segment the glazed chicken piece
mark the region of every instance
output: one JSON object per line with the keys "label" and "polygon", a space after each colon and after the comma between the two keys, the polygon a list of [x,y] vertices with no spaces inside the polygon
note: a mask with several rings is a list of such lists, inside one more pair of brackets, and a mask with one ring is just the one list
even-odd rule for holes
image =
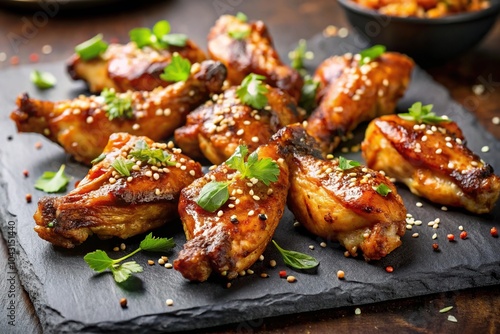
{"label": "glazed chicken piece", "polygon": [[297,71],[284,64],[274,48],[272,40],[267,28],[262,21],[247,22],[230,15],[223,15],[217,21],[214,27],[212,27],[208,36],[208,51],[211,58],[222,62],[228,69],[228,80],[231,85],[239,85],[248,74],[253,73],[265,76],[269,85],[279,88],[285,91],[297,101],[299,100],[303,83],[303,79]]}
{"label": "glazed chicken piece", "polygon": [[[180,191],[194,180],[203,175],[200,164],[179,153],[179,149],[168,149],[167,144],[154,142],[146,137],[137,137],[122,132],[111,135],[104,150],[105,158],[91,168],[85,178],[68,194],[61,197],[44,197],[40,199],[34,218],[37,225],[34,229],[40,237],[60,247],[72,248],[83,243],[92,233],[103,239],[114,237],[125,239],[150,230],[177,219],[177,209]],[[128,175],[124,175],[112,166],[119,159],[133,162]],[[150,161],[144,150],[146,146],[153,153],[161,152],[164,159],[154,159]],[[142,148],[142,157],[138,157],[137,150]]]}
{"label": "glazed chicken piece", "polygon": [[[226,75],[226,69],[220,62],[206,61],[199,65],[193,64],[190,77],[184,82],[178,82],[167,87],[159,87],[152,91],[117,93],[111,92],[111,103],[106,102],[103,96],[81,96],[73,100],[65,100],[57,102],[43,101],[32,99],[26,94],[20,96],[17,100],[18,109],[12,112],[10,118],[15,121],[19,132],[34,132],[43,134],[51,140],[59,144],[78,161],[88,164],[102,152],[110,135],[117,132],[126,132],[136,135],[146,135],[156,141],[171,136],[176,128],[184,124],[187,114],[208,99],[211,93],[216,93],[220,91]],[[122,115],[113,119],[108,112],[113,106],[118,109],[122,107]]]}
{"label": "glazed chicken piece", "polygon": [[500,178],[493,173],[493,168],[468,149],[461,130],[455,122],[442,122],[430,125],[402,119],[396,115],[389,115],[373,120],[368,126],[365,139],[362,145],[363,154],[368,166],[376,170],[383,170],[390,176],[407,185],[412,193],[426,198],[433,202],[448,206],[462,207],[471,212],[479,214],[490,212],[499,198],[500,190]]}
{"label": "glazed chicken piece", "polygon": [[[361,250],[366,260],[379,260],[401,245],[400,238],[404,235],[406,227],[406,208],[394,185],[382,174],[362,166],[341,170],[338,160],[324,160],[315,142],[300,125],[291,125],[280,130],[273,138],[281,141],[288,153],[287,161],[290,169],[290,188],[288,196],[288,206],[300,223],[313,234],[328,240],[339,241],[353,257]],[[390,191],[385,197],[376,190],[381,185],[385,185]]]}
{"label": "glazed chicken piece", "polygon": [[217,96],[214,95],[214,101],[207,102],[188,115],[186,125],[175,131],[175,140],[178,146],[183,149],[183,152],[193,158],[198,159],[204,156],[214,164],[220,164],[228,159],[240,144],[246,144],[250,152],[254,151],[261,145],[266,144],[274,133],[280,128],[285,125],[302,121],[303,115],[292,98],[286,93],[278,89],[267,86],[268,91],[266,95],[269,103],[263,108],[258,110],[242,103],[237,97],[236,91],[239,87],[232,87]]}
{"label": "glazed chicken piece", "polygon": [[318,95],[318,106],[313,112],[308,120],[307,132],[317,140],[323,153],[330,153],[339,145],[341,138],[353,130],[361,123],[381,115],[393,113],[398,99],[402,97],[408,85],[414,64],[411,59],[401,54],[389,52],[385,52],[379,57],[363,65],[359,64],[360,55],[347,54],[343,56],[335,56],[324,61],[318,68],[313,79],[319,82]]}
{"label": "glazed chicken piece", "polygon": [[87,61],[83,60],[76,54],[70,57],[67,63],[67,70],[73,80],[82,80],[86,82],[91,92],[99,93],[105,88],[112,88],[119,92],[124,92],[128,90],[138,90],[150,91],[157,87],[164,87],[172,83],[161,80],[160,75],[164,69],[170,62],[173,54],[177,53],[184,58],[188,59],[192,63],[202,62],[206,57],[203,51],[193,42],[188,40],[184,47],[171,46],[167,49],[161,50],[157,50],[147,46],[141,49],[133,42],[124,45],[118,44],[111,44],[108,48],[101,56]]}
{"label": "glazed chicken piece", "polygon": [[[238,273],[247,269],[256,261],[263,252],[270,241],[284,211],[289,183],[288,167],[279,152],[279,148],[276,142],[257,148],[258,159],[268,158],[273,159],[279,167],[279,174],[276,182],[272,182],[268,185],[256,179],[240,178],[241,174],[225,164],[220,165],[202,178],[198,179],[182,191],[179,206],[179,211],[186,235],[187,241],[174,264],[174,268],[180,272],[186,278],[192,281],[205,281],[213,273],[232,279],[236,277]],[[196,201],[202,188],[212,180],[219,182],[224,182],[232,180],[228,187],[230,198],[222,207],[214,212],[209,212],[198,205]]]}

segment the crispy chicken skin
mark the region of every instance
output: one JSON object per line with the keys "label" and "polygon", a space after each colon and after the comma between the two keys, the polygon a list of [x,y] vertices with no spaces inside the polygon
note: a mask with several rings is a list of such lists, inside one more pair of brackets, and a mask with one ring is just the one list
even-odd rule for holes
{"label": "crispy chicken skin", "polygon": [[[231,85],[239,85],[248,74],[253,73],[263,75],[267,78],[266,82],[270,85],[281,89],[285,91],[293,97],[296,101],[300,98],[303,80],[299,73],[295,70],[283,63],[273,45],[272,39],[265,24],[261,21],[249,22],[243,22],[234,16],[228,15],[223,15],[218,19],[208,35],[208,51],[211,58],[222,62],[228,69],[228,80]],[[248,36],[238,39],[231,37],[230,33],[237,32],[245,32],[249,32]]]}
{"label": "crispy chicken skin", "polygon": [[[287,160],[290,170],[290,188],[288,196],[288,206],[294,214],[296,219],[310,232],[325,239],[339,241],[352,256],[356,256],[358,251],[362,252],[365,260],[379,260],[401,245],[400,237],[404,236],[406,224],[406,208],[394,185],[384,176],[380,173],[362,166],[342,170],[338,168],[338,160],[327,160],[323,159],[315,141],[305,133],[304,129],[297,124],[283,128],[272,138],[279,138],[288,152]],[[381,184],[385,184],[391,191],[387,196],[383,196],[374,189]]]}
{"label": "crispy chicken skin", "polygon": [[[246,179],[241,179],[236,171],[223,164],[219,166],[200,179],[196,180],[182,191],[179,203],[179,211],[187,239],[186,243],[174,263],[174,268],[180,272],[186,278],[192,281],[205,281],[213,273],[225,276],[230,279],[235,278],[239,272],[246,270],[258,259],[270,241],[284,211],[289,183],[288,168],[279,152],[279,148],[275,142],[268,145],[259,147],[257,151],[260,159],[268,157],[276,160],[280,168],[280,173],[277,181],[267,186],[261,181],[254,183]],[[229,192],[232,196],[220,209],[213,213],[205,210],[195,202],[203,186],[213,179],[217,181],[228,181],[230,174],[235,181],[229,185]]]}
{"label": "crispy chicken skin", "polygon": [[177,53],[184,58],[189,59],[191,63],[201,62],[207,58],[204,52],[192,41],[189,39],[184,47],[178,47],[172,46],[164,50],[157,50],[150,47],[138,48],[134,41],[124,45],[120,44],[111,44],[106,51],[101,56],[87,61],[83,60],[76,54],[72,55],[67,62],[67,70],[73,80],[82,80],[86,82],[91,92],[97,93],[101,92],[104,88],[113,88],[118,92],[124,92],[128,90],[139,90],[150,91],[157,87],[164,87],[172,83],[161,80],[159,76],[170,62],[172,55]]}
{"label": "crispy chicken skin", "polygon": [[19,96],[17,100],[18,109],[12,112],[10,118],[15,121],[19,132],[34,132],[43,134],[51,140],[59,144],[70,154],[74,156],[76,160],[87,164],[101,153],[110,135],[116,132],[126,132],[136,135],[146,135],[156,141],[172,135],[175,129],[184,124],[187,113],[206,101],[212,93],[220,92],[226,73],[225,67],[220,62],[206,61],[198,65],[193,65],[191,76],[184,82],[179,82],[166,87],[159,87],[152,91],[117,93],[117,96],[131,98],[133,114],[131,118],[120,117],[110,120],[105,111],[107,107],[102,96],[81,96],[76,99],[56,102],[43,101],[32,99],[26,94]]}
{"label": "crispy chicken skin", "polygon": [[244,104],[237,98],[236,91],[238,87],[233,86],[220,95],[214,96],[214,100],[207,102],[188,115],[186,125],[175,131],[175,140],[178,146],[183,149],[184,153],[196,159],[204,156],[214,164],[220,164],[228,159],[240,144],[245,144],[251,153],[259,146],[267,143],[273,134],[285,125],[302,121],[303,117],[294,100],[286,93],[278,89],[267,86],[268,91],[267,95],[268,103],[264,108],[257,110]]}
{"label": "crispy chicken skin", "polygon": [[499,198],[500,190],[500,178],[493,173],[493,168],[468,149],[461,130],[455,122],[441,122],[434,125],[418,124],[413,121],[404,120],[396,115],[388,115],[372,121],[367,128],[365,139],[362,145],[362,152],[368,166],[376,170],[383,170],[390,176],[407,185],[412,193],[426,198],[436,203],[449,206],[462,207],[471,212],[479,214],[490,212]]}
{"label": "crispy chicken skin", "polygon": [[[44,197],[40,199],[34,218],[37,225],[34,229],[40,237],[58,246],[72,248],[84,242],[90,235],[95,234],[104,239],[114,237],[125,239],[158,227],[177,218],[177,208],[180,191],[198,177],[202,176],[201,165],[179,153],[179,149],[167,150],[167,144],[155,143],[147,137],[137,137],[122,132],[111,135],[104,151],[106,157],[90,169],[86,177],[69,194],[59,197]],[[131,169],[129,177],[120,175],[111,165],[117,158],[129,153],[140,140],[145,141],[150,148],[160,149],[171,155],[170,161],[177,161],[180,166],[163,163],[152,165],[146,162]]]}
{"label": "crispy chicken skin", "polygon": [[372,119],[378,116],[393,113],[398,99],[402,97],[408,85],[414,64],[411,59],[401,54],[390,52],[386,52],[378,58],[360,66],[359,61],[360,56],[349,54],[342,56],[334,56],[324,61],[317,69],[314,77],[320,84],[318,90],[318,106],[313,112],[308,120],[307,132],[319,142],[321,150],[325,153],[331,153],[339,144],[342,137],[354,129],[361,123]]}

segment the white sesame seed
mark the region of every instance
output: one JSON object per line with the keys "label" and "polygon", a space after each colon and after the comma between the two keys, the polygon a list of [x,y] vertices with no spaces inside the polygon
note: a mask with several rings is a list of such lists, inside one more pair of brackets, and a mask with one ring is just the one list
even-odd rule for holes
{"label": "white sesame seed", "polygon": [[220,209],[217,213],[217,216],[220,217],[223,215],[223,211],[221,210]]}
{"label": "white sesame seed", "polygon": [[190,170],[189,173],[191,176],[195,176],[195,174],[196,174],[194,170]]}
{"label": "white sesame seed", "polygon": [[110,179],[109,177],[109,181],[112,185],[113,184],[116,182],[116,179],[112,177]]}
{"label": "white sesame seed", "polygon": [[441,209],[443,211],[448,211],[448,208],[446,206],[442,206]]}
{"label": "white sesame seed", "polygon": [[422,135],[421,141],[424,142],[427,140],[427,136],[425,134],[423,137]]}
{"label": "white sesame seed", "polygon": [[169,306],[173,306],[173,302],[174,303],[172,299],[167,299],[166,301],[166,305]]}
{"label": "white sesame seed", "polygon": [[43,54],[47,55],[48,54],[52,53],[52,46],[47,44],[43,46],[41,50]]}
{"label": "white sesame seed", "polygon": [[133,123],[132,129],[134,130],[138,130],[140,127],[140,125],[136,123],[134,125]]}
{"label": "white sesame seed", "polygon": [[259,140],[259,138],[255,136],[251,138],[251,140],[252,142],[257,143]]}
{"label": "white sesame seed", "polygon": [[446,145],[447,147],[452,148],[453,147],[451,143],[449,142],[447,142]]}
{"label": "white sesame seed", "polygon": [[253,216],[255,212],[253,211],[255,210],[251,210],[248,212],[248,216]]}
{"label": "white sesame seed", "polygon": [[173,267],[174,266],[170,263],[165,263],[164,267],[168,269],[172,269]]}
{"label": "white sesame seed", "polygon": [[424,205],[420,202],[417,202],[416,205],[417,207],[421,207]]}
{"label": "white sesame seed", "polygon": [[408,224],[407,226],[406,224],[406,229],[408,230],[412,230],[412,225]]}
{"label": "white sesame seed", "polygon": [[432,239],[434,240],[437,239],[438,235],[437,237],[437,233],[435,233],[432,235]]}
{"label": "white sesame seed", "polygon": [[256,195],[252,196],[252,197],[255,201],[259,201],[260,199],[260,197]]}
{"label": "white sesame seed", "polygon": [[481,148],[481,152],[485,153],[489,151],[489,147],[488,146],[484,146]]}
{"label": "white sesame seed", "polygon": [[359,101],[360,99],[360,95],[356,94],[352,97],[353,102],[354,101]]}
{"label": "white sesame seed", "polygon": [[163,115],[166,116],[170,116],[171,112],[171,109],[167,108],[163,110]]}
{"label": "white sesame seed", "polygon": [[152,177],[153,174],[152,171],[149,170],[145,172],[145,175],[148,177]]}
{"label": "white sesame seed", "polygon": [[461,231],[465,230],[463,229],[465,228],[461,225],[457,228]]}
{"label": "white sesame seed", "polygon": [[243,135],[244,131],[243,129],[240,129],[235,133],[239,136]]}
{"label": "white sesame seed", "polygon": [[320,247],[324,248],[328,245],[324,242],[321,242],[320,245]]}
{"label": "white sesame seed", "polygon": [[437,154],[441,154],[442,153],[442,149],[441,148],[437,148],[439,149],[436,149],[435,153]]}
{"label": "white sesame seed", "polygon": [[492,123],[495,125],[499,125],[500,123],[500,117],[496,116],[492,118]]}
{"label": "white sesame seed", "polygon": [[315,246],[314,248],[314,245],[309,245],[309,247],[308,245],[309,249],[314,250]]}
{"label": "white sesame seed", "polygon": [[412,236],[413,238],[417,238],[419,235],[419,233],[413,233]]}
{"label": "white sesame seed", "polygon": [[160,176],[158,173],[154,173],[153,176],[154,179],[157,180],[161,177]]}
{"label": "white sesame seed", "polygon": [[86,119],[86,123],[91,124],[94,120],[95,119],[91,116],[88,116]]}

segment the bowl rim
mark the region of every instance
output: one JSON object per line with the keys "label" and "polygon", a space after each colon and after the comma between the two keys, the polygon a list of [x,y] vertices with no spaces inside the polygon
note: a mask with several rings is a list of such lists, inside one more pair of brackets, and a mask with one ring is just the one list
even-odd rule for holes
{"label": "bowl rim", "polygon": [[438,18],[422,18],[409,16],[407,17],[387,15],[381,14],[376,10],[365,7],[358,4],[352,0],[337,0],[345,10],[352,11],[365,16],[374,17],[381,17],[388,18],[390,21],[411,23],[436,25],[443,24],[467,22],[481,19],[487,16],[498,15],[500,12],[500,0],[490,0],[490,7],[477,11],[454,14]]}

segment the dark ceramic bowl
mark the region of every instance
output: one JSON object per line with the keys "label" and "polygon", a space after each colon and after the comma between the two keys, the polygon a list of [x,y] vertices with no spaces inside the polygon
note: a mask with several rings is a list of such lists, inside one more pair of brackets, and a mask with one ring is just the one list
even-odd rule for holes
{"label": "dark ceramic bowl", "polygon": [[362,36],[371,44],[381,44],[386,46],[388,50],[404,53],[412,57],[420,64],[430,64],[442,62],[452,58],[468,50],[477,44],[487,33],[494,24],[500,9],[500,0],[490,0],[490,7],[480,11],[449,15],[445,17],[429,19],[424,18],[391,16],[383,15],[376,11],[361,6],[350,0],[338,0],[352,26]]}

